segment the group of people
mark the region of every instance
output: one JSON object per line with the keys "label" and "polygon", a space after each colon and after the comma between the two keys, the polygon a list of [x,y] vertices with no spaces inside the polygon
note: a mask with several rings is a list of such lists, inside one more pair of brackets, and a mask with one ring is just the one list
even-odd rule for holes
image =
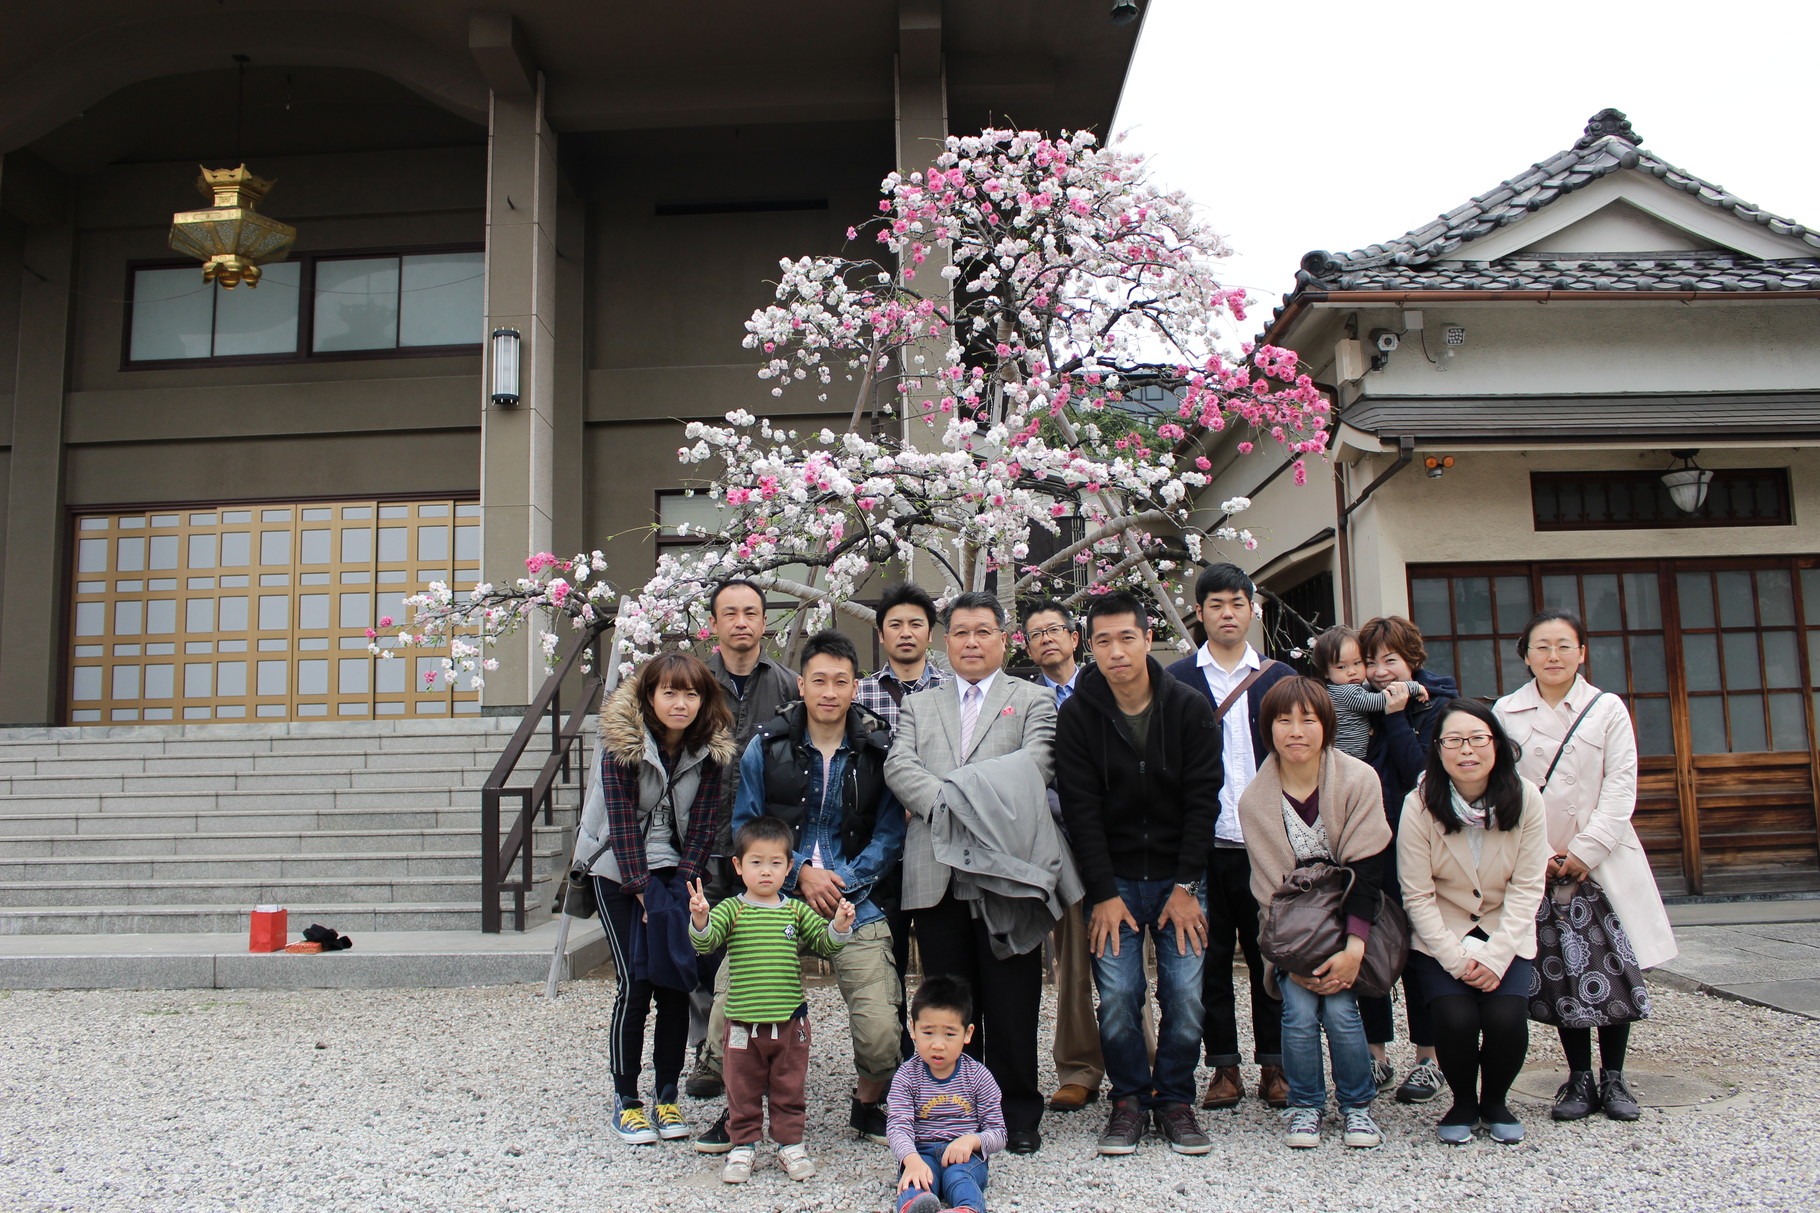
{"label": "group of people", "polygon": [[[1040,674],[1026,682],[1005,670],[1012,624],[994,595],[962,592],[941,610],[914,584],[887,588],[875,615],[886,666],[866,677],[853,641],[832,629],[807,638],[797,673],[764,655],[765,599],[755,584],[728,580],[710,598],[714,655],[667,654],[647,662],[602,705],[599,774],[578,833],[576,863],[590,872],[618,973],[609,1032],[614,1130],[635,1145],[691,1135],[678,1101],[690,1045],[697,1051],[688,1094],[726,1097],[726,1111],[694,1148],[724,1155],[723,1180],[749,1179],[766,1126],[791,1179],[815,1173],[803,1143],[810,1034],[799,954],[827,957],[848,1012],[855,1074],[848,1124],[897,1156],[900,1210],[982,1209],[989,1154],[1040,1150],[1042,1116],[1110,1099],[1100,1153],[1133,1154],[1151,1129],[1180,1154],[1213,1149],[1195,1111],[1243,1101],[1235,958],[1248,968],[1257,1098],[1284,1110],[1288,1146],[1317,1147],[1327,1100],[1323,1034],[1346,1146],[1381,1143],[1369,1106],[1382,1091],[1416,1104],[1452,1092],[1439,1139],[1520,1141],[1524,1128],[1505,1100],[1525,1057],[1536,913],[1548,882],[1597,878],[1645,968],[1674,955],[1673,937],[1631,822],[1638,764],[1628,711],[1581,677],[1588,638],[1571,612],[1542,611],[1516,642],[1534,680],[1489,708],[1428,669],[1419,630],[1397,616],[1323,634],[1311,657],[1324,682],[1260,655],[1249,643],[1257,590],[1236,565],[1205,568],[1194,586],[1200,648],[1165,669],[1145,603],[1121,591],[1089,597],[1081,620],[1052,599],[1024,607],[1021,640]],[[1295,869],[1319,861],[1349,868],[1342,949],[1305,974],[1269,965],[1259,948],[1260,922]],[[1640,1114],[1623,1074],[1628,1025],[1601,1028],[1596,1076],[1589,1029],[1560,1030],[1570,1074],[1552,1109],[1556,1119]],[[1388,1059],[1393,1001],[1353,991],[1383,898],[1401,901],[1411,930],[1404,1000],[1417,1062],[1400,1085]],[[1044,1097],[1037,1062],[1045,942],[1055,965],[1057,1090]],[[655,1008],[652,1100],[639,1087],[647,1019]],[[903,1014],[912,938],[924,978]],[[1145,964],[1146,939],[1156,954],[1154,995]],[[947,668],[930,659],[939,629]]]}

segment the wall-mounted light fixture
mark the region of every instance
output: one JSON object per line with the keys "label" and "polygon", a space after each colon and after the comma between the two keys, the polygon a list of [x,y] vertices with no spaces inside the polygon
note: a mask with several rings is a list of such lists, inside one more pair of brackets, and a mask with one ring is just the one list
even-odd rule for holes
{"label": "wall-mounted light fixture", "polygon": [[1139,7],[1135,0],[1114,0],[1111,6],[1110,19],[1116,25],[1129,25],[1139,17]]}
{"label": "wall-mounted light fixture", "polygon": [[1675,506],[1684,513],[1692,514],[1698,511],[1704,504],[1715,472],[1698,467],[1693,461],[1698,449],[1670,450],[1671,457],[1680,461],[1680,466],[1672,468],[1661,476],[1661,482],[1666,487]]}
{"label": "wall-mounted light fixture", "polygon": [[1451,469],[1455,463],[1455,459],[1452,455],[1438,456],[1430,455],[1423,460],[1428,478],[1441,478],[1447,470]]}
{"label": "wall-mounted light fixture", "polygon": [[521,332],[512,328],[497,328],[491,335],[492,357],[492,383],[490,396],[492,404],[503,407],[516,407],[520,401],[520,360]]}

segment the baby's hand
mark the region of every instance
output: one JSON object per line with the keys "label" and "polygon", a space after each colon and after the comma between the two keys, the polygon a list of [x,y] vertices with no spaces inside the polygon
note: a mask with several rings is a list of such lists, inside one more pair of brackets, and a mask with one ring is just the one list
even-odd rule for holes
{"label": "baby's hand", "polygon": [[690,901],[689,906],[693,925],[699,930],[705,928],[708,922],[710,911],[710,906],[703,890],[703,879],[686,883],[690,893]]}
{"label": "baby's hand", "polygon": [[918,1155],[913,1155],[904,1161],[896,1190],[901,1193],[913,1186],[926,1191],[932,1190],[934,1176],[927,1163]]}
{"label": "baby's hand", "polygon": [[942,1162],[945,1167],[967,1162],[977,1150],[981,1142],[977,1134],[966,1134],[950,1142],[943,1153]]}
{"label": "baby's hand", "polygon": [[1414,698],[1421,702],[1427,702],[1430,697],[1429,690],[1423,685],[1419,683],[1412,683],[1409,685],[1415,688],[1411,693]]}
{"label": "baby's hand", "polygon": [[842,899],[839,904],[831,924],[831,929],[838,932],[846,932],[851,930],[856,914],[855,908],[849,901]]}

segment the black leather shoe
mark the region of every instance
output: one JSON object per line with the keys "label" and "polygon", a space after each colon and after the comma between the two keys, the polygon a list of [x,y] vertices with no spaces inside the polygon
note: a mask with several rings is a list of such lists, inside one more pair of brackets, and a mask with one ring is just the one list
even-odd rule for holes
{"label": "black leather shoe", "polygon": [[1008,1133],[1006,1149],[1009,1153],[1029,1155],[1038,1152],[1041,1147],[1041,1133],[1035,1129],[1025,1131],[1012,1131]]}
{"label": "black leather shoe", "polygon": [[1600,1093],[1591,1071],[1577,1071],[1570,1071],[1568,1079],[1557,1091],[1551,1114],[1555,1121],[1573,1121],[1585,1118],[1601,1107]]}
{"label": "black leather shoe", "polygon": [[1640,1116],[1640,1106],[1629,1088],[1621,1071],[1600,1070],[1600,1102],[1607,1117],[1619,1121],[1636,1121]]}

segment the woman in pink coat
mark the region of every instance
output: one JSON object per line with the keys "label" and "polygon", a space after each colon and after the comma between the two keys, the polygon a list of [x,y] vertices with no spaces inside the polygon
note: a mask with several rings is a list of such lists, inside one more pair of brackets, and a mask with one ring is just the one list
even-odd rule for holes
{"label": "woman in pink coat", "polygon": [[[1521,751],[1520,774],[1540,785],[1560,754],[1543,794],[1551,859],[1550,879],[1594,879],[1603,890],[1630,940],[1639,966],[1647,969],[1673,958],[1678,950],[1650,867],[1631,822],[1637,794],[1637,751],[1631,718],[1622,700],[1591,685],[1579,674],[1587,656],[1587,634],[1581,619],[1569,611],[1544,610],[1531,618],[1517,647],[1534,680],[1496,702],[1495,712]],[[1571,1074],[1557,1093],[1552,1117],[1575,1121],[1601,1109],[1613,1120],[1635,1120],[1641,1112],[1622,1074],[1630,1024],[1599,1028],[1600,1071],[1596,1082],[1591,1068],[1591,1028],[1559,1028]],[[1569,728],[1584,714],[1569,739]]]}

